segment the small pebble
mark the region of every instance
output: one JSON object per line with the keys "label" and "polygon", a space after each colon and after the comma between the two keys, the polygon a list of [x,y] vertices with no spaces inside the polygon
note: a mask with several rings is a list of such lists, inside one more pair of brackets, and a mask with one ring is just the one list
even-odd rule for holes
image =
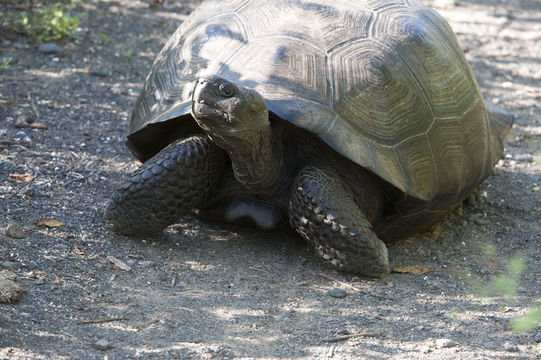
{"label": "small pebble", "polygon": [[0,279],[0,303],[12,303],[17,302],[21,298],[22,294],[22,290],[21,286],[12,280],[4,279]]}
{"label": "small pebble", "polygon": [[456,344],[452,340],[448,339],[438,339],[437,338],[436,343],[437,348],[450,348],[455,346]]}
{"label": "small pebble", "polygon": [[45,54],[55,54],[59,55],[62,54],[62,50],[63,51],[61,47],[54,43],[44,43],[39,46],[38,51],[39,52]]}
{"label": "small pebble", "polygon": [[0,272],[0,280],[8,280],[15,281],[17,278],[16,274],[11,271],[7,270],[3,270],[1,271]]}
{"label": "small pebble", "polygon": [[112,346],[111,345],[106,339],[100,339],[94,343],[94,347],[98,350],[105,351],[111,349]]}
{"label": "small pebble", "polygon": [[1,263],[1,266],[6,269],[11,270],[13,270],[16,264],[13,262],[9,261],[5,261]]}
{"label": "small pebble", "polygon": [[5,228],[5,232],[6,236],[16,239],[20,239],[24,238],[24,234],[23,230],[21,226],[15,223],[11,223]]}
{"label": "small pebble", "polygon": [[519,350],[517,346],[512,343],[508,342],[507,342],[503,344],[503,348],[505,351],[512,352],[519,352]]}
{"label": "small pebble", "polygon": [[15,282],[17,277],[15,273],[7,270],[2,270],[0,273],[0,303],[15,303],[21,298],[22,294],[22,287]]}
{"label": "small pebble", "polygon": [[133,267],[136,263],[137,262],[133,259],[127,259],[126,261],[126,265],[131,266],[129,267]]}
{"label": "small pebble", "polygon": [[27,127],[30,123],[29,119],[23,115],[19,116],[18,116],[15,122],[15,127],[21,128],[23,127]]}
{"label": "small pebble", "polygon": [[536,186],[532,188],[532,192],[539,192],[541,188],[538,186]]}
{"label": "small pebble", "polygon": [[535,335],[534,340],[535,342],[540,343],[541,343],[541,332],[539,332]]}
{"label": "small pebble", "polygon": [[8,116],[4,118],[3,121],[6,124],[10,124],[14,123],[15,120],[16,119],[10,116]]}
{"label": "small pebble", "polygon": [[336,298],[342,298],[346,297],[347,293],[347,292],[339,288],[335,288],[331,289],[326,293],[330,296]]}
{"label": "small pebble", "polygon": [[109,76],[109,72],[103,69],[91,69],[89,72],[90,75],[98,77],[105,77]]}
{"label": "small pebble", "polygon": [[30,261],[27,263],[22,265],[24,266],[28,269],[30,270],[34,270],[38,268],[38,264],[34,261]]}
{"label": "small pebble", "polygon": [[23,131],[17,131],[15,134],[15,140],[19,140],[23,139],[28,138],[27,134]]}
{"label": "small pebble", "polygon": [[45,280],[43,278],[39,278],[35,280],[34,283],[36,285],[41,285],[45,284]]}

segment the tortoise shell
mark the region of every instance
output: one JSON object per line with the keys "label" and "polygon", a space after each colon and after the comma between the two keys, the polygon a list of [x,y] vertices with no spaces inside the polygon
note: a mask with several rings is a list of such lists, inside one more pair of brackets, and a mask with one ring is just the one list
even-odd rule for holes
{"label": "tortoise shell", "polygon": [[190,114],[192,89],[197,78],[209,75],[217,75],[256,90],[266,99],[269,111],[294,125],[312,132],[340,154],[376,174],[409,196],[425,202],[423,209],[427,211],[426,201],[435,203],[443,197],[452,195],[454,201],[468,193],[488,175],[501,150],[501,141],[491,134],[485,106],[473,74],[447,22],[436,12],[414,0],[273,0],[219,0],[205,3],[191,14],[176,31],[156,58],[133,112],[127,144],[134,154],[143,162],[167,144],[170,134],[181,129],[180,133],[193,131],[194,122]]}

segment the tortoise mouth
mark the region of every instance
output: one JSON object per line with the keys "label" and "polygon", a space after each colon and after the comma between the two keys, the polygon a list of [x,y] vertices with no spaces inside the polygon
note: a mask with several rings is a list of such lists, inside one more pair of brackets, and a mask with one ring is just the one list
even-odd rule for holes
{"label": "tortoise mouth", "polygon": [[192,106],[191,110],[192,114],[195,119],[204,119],[208,118],[215,119],[219,118],[225,120],[225,122],[230,123],[230,119],[229,114],[221,109],[215,105],[201,100],[196,101],[192,101]]}

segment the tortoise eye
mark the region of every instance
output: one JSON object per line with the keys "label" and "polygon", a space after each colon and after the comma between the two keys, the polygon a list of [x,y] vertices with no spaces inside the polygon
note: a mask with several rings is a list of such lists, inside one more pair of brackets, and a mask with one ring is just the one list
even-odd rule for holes
{"label": "tortoise eye", "polygon": [[234,95],[235,94],[235,90],[234,89],[231,85],[227,84],[220,84],[219,87],[220,95],[224,97],[230,97]]}

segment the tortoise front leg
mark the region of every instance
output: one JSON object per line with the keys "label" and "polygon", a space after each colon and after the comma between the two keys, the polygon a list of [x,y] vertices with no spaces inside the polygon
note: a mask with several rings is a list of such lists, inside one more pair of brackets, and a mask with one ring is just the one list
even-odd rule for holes
{"label": "tortoise front leg", "polygon": [[339,270],[377,277],[381,277],[389,272],[388,257],[386,245],[374,234],[370,223],[354,200],[353,194],[344,187],[342,180],[333,169],[309,166],[303,169],[299,175],[289,203],[289,215],[290,223],[324,260],[328,261]]}
{"label": "tortoise front leg", "polygon": [[226,156],[225,152],[212,143],[208,137],[204,135],[191,137],[173,142],[152,158],[143,164],[132,174],[131,179],[118,189],[114,195],[106,211],[106,220],[114,231],[123,235],[144,236],[158,234],[169,225],[178,220],[180,216],[195,208],[207,205],[220,179],[226,164]]}

